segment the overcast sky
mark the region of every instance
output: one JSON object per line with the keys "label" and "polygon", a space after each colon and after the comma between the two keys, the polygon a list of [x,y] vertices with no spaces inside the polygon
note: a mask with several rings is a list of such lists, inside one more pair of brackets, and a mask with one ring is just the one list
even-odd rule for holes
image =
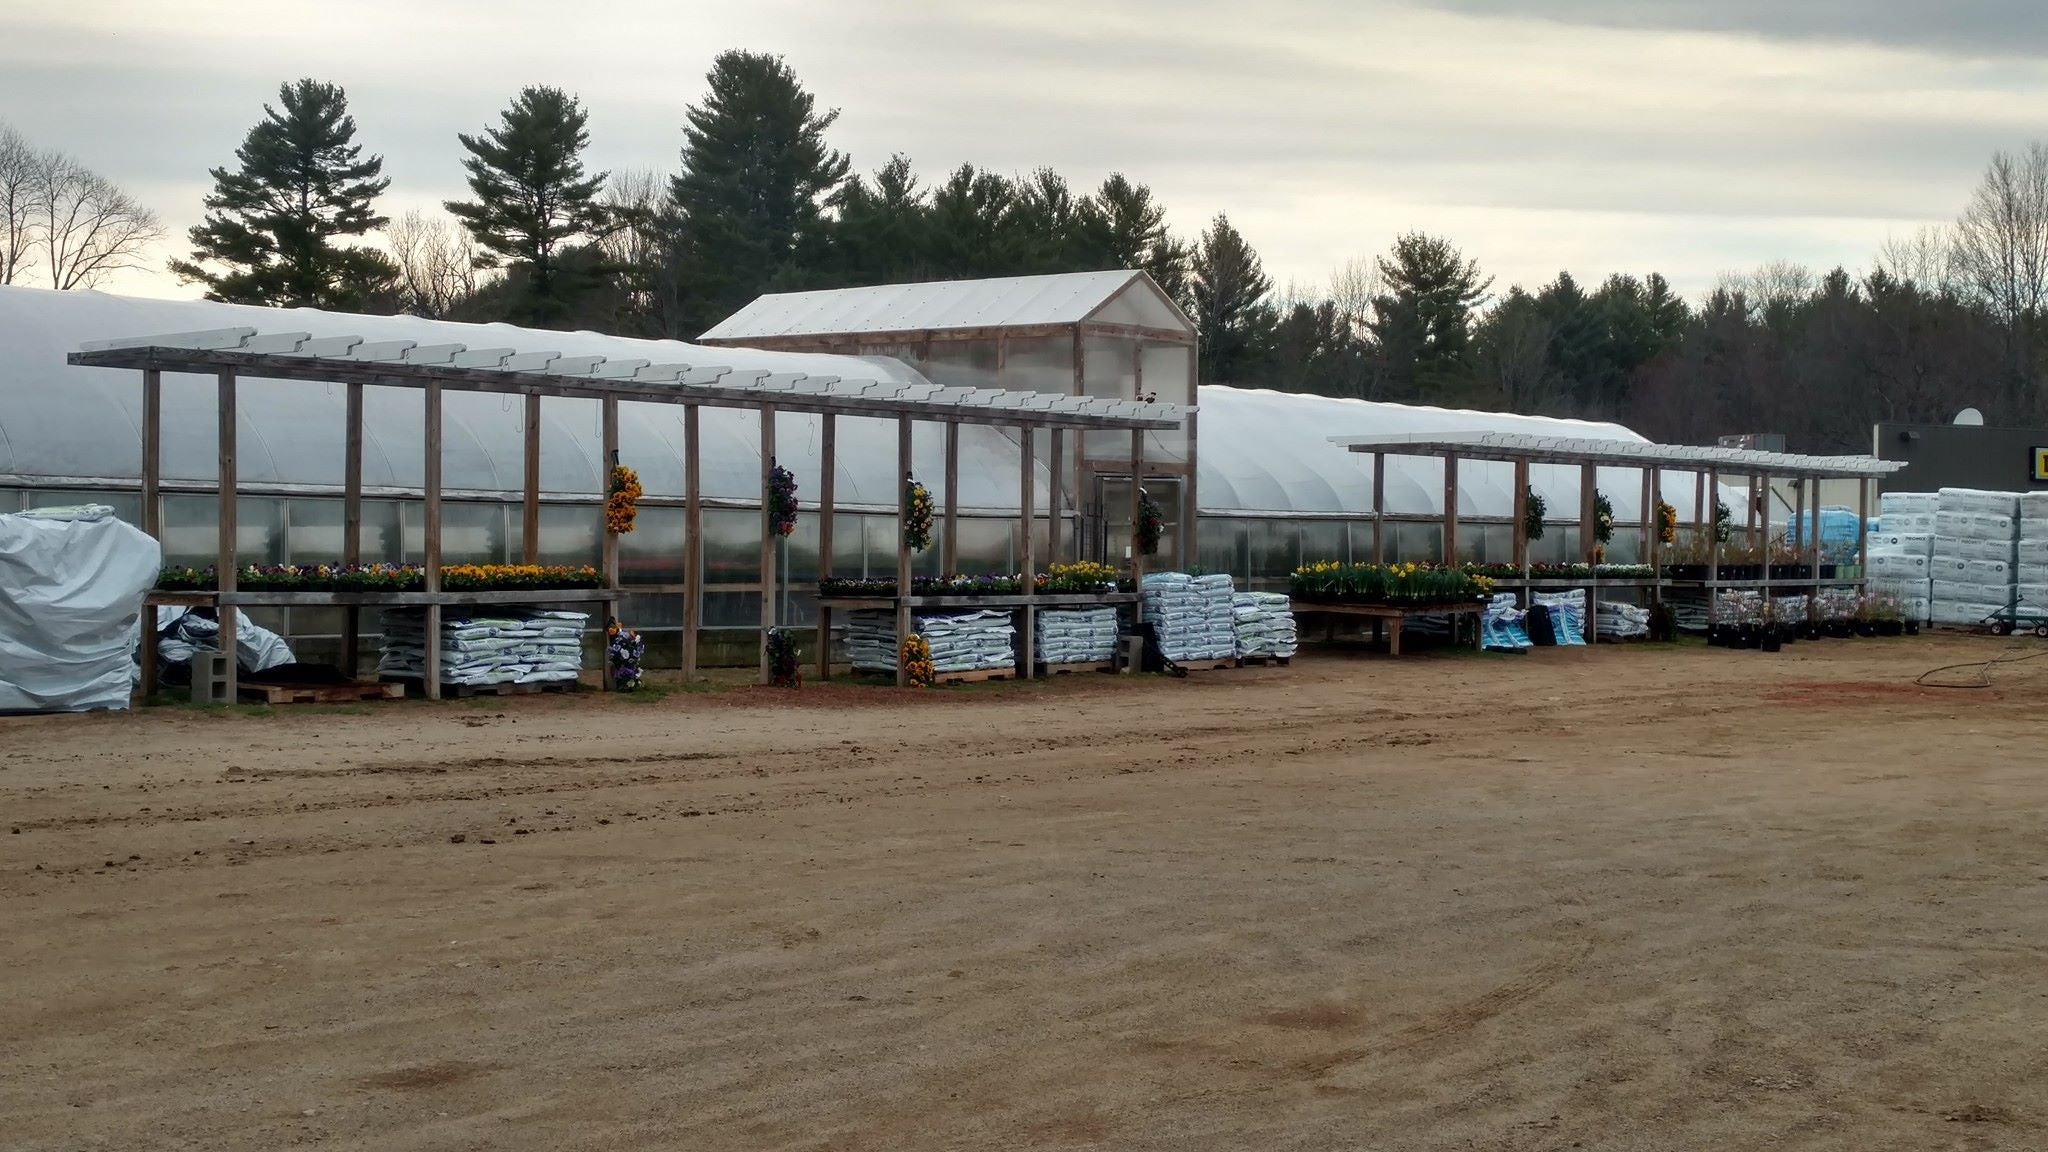
{"label": "overcast sky", "polygon": [[[1226,210],[1281,283],[1318,284],[1348,258],[1378,254],[1407,229],[1447,234],[1505,284],[1538,284],[1565,267],[1587,282],[1617,271],[1661,271],[1692,295],[1724,274],[1777,259],[1862,269],[1885,239],[1955,215],[1990,154],[2048,132],[2048,17],[2038,0],[1240,0],[1040,0],[1033,4],[928,0],[488,0],[5,0],[0,5],[0,116],[41,144],[71,151],[157,208],[171,228],[158,267],[199,218],[209,166],[224,165],[281,81],[308,75],[345,86],[364,146],[386,157],[387,215],[464,194],[455,133],[481,129],[524,83],[552,83],[579,95],[590,112],[594,167],[673,169],[684,106],[699,99],[711,56],[730,46],[782,53],[822,105],[843,109],[831,141],[866,171],[905,151],[929,180],[964,161],[1009,172],[1050,165],[1084,188],[1119,169],[1160,193],[1176,230],[1191,233]],[[163,272],[124,275],[112,288],[150,295],[192,295]]]}

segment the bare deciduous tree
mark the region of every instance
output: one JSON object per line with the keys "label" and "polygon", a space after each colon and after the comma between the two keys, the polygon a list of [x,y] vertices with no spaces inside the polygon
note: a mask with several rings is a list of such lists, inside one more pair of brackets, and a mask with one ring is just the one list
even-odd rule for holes
{"label": "bare deciduous tree", "polygon": [[52,286],[58,290],[91,289],[117,270],[140,266],[140,255],[163,234],[157,215],[111,182],[62,153],[50,152],[39,158],[35,233]]}
{"label": "bare deciduous tree", "polygon": [[480,253],[471,234],[448,219],[412,210],[397,218],[385,231],[387,245],[399,271],[400,306],[403,311],[431,319],[449,319],[462,302],[475,295],[480,285],[476,265]]}
{"label": "bare deciduous tree", "polygon": [[0,284],[11,284],[27,268],[31,255],[37,161],[37,154],[26,138],[9,126],[0,123]]}
{"label": "bare deciduous tree", "polygon": [[2029,405],[2037,328],[2044,300],[2048,298],[2048,145],[2036,140],[2022,154],[1996,153],[1956,227],[1958,262],[1966,281],[2004,324],[2008,357],[2004,394],[2007,410],[2015,416]]}
{"label": "bare deciduous tree", "polygon": [[1940,226],[1927,226],[1908,236],[1888,238],[1880,248],[1874,262],[1876,269],[1900,284],[1910,284],[1925,292],[1936,295],[1951,295],[1960,290],[1958,262],[1957,239],[1952,229]]}

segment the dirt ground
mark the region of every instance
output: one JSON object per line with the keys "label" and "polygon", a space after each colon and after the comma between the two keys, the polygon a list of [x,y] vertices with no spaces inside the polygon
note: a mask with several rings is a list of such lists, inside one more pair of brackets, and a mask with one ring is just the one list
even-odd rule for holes
{"label": "dirt ground", "polygon": [[1779,655],[1694,649],[1552,650],[1522,657],[1338,655],[1179,680],[1094,678],[916,694],[869,688],[676,694],[648,704],[591,695],[231,717],[187,710],[0,721],[0,1147],[38,1149],[1239,1149],[2038,1149],[2048,1145],[2048,659],[1998,668],[1989,691],[1915,689],[1922,669],[2010,651],[2004,641],[1926,638],[1806,643]]}

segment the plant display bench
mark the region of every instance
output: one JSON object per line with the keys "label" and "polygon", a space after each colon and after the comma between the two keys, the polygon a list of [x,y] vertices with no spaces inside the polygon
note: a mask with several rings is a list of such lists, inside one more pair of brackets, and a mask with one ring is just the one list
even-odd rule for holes
{"label": "plant display bench", "polygon": [[1436,616],[1450,616],[1454,618],[1454,635],[1461,619],[1470,616],[1473,620],[1473,644],[1476,649],[1483,648],[1482,630],[1477,623],[1486,606],[1482,601],[1460,603],[1416,606],[1375,604],[1334,604],[1297,601],[1292,606],[1296,616],[1317,615],[1328,617],[1361,617],[1373,620],[1375,642],[1379,640],[1383,633],[1387,636],[1391,655],[1400,656],[1402,631],[1407,619]]}

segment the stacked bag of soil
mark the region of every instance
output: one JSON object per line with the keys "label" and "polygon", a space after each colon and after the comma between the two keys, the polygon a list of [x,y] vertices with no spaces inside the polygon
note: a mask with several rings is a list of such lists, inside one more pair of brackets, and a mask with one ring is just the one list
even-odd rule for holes
{"label": "stacked bag of soil", "polygon": [[1643,639],[1649,637],[1651,611],[1646,607],[1625,603],[1609,601],[1598,601],[1598,632],[1601,637],[1615,639]]}
{"label": "stacked bag of soil", "polygon": [[1956,626],[1978,625],[2012,606],[2017,583],[2014,570],[2020,518],[2020,497],[2015,493],[1943,487],[1938,494],[1930,568],[1931,619],[1934,623]]}
{"label": "stacked bag of soil", "polygon": [[1533,605],[1546,609],[1554,642],[1557,646],[1585,646],[1585,630],[1586,594],[1584,588],[1560,592],[1532,592]]}
{"label": "stacked bag of soil", "polygon": [[2026,492],[2019,496],[2020,516],[2015,561],[2016,592],[2022,611],[2038,614],[2048,614],[2048,492]]}
{"label": "stacked bag of soil", "polygon": [[1047,609],[1036,612],[1035,654],[1038,661],[1047,664],[1106,664],[1114,658],[1119,628],[1116,609],[1109,607],[1080,609]]}
{"label": "stacked bag of soil", "polygon": [[[444,611],[438,638],[442,684],[463,686],[576,681],[583,667],[582,636],[590,619],[587,613],[519,608],[501,608],[471,613]],[[426,673],[426,637],[424,611],[400,609],[385,612],[379,676],[423,680]]]}
{"label": "stacked bag of soil", "polygon": [[1298,633],[1289,598],[1285,594],[1240,592],[1232,594],[1233,618],[1237,657],[1242,658],[1291,658],[1298,648]]}
{"label": "stacked bag of soil", "polygon": [[1146,574],[1141,590],[1141,618],[1153,627],[1162,657],[1175,663],[1235,659],[1236,651],[1232,580],[1228,574],[1199,576],[1167,572]]}
{"label": "stacked bag of soil", "polygon": [[[924,637],[930,649],[933,671],[939,675],[1015,668],[1015,628],[1010,611],[984,610],[964,613],[920,615],[913,619],[913,630]],[[856,671],[895,673],[897,660],[894,613],[886,610],[866,610],[849,613],[847,634],[849,657]]]}
{"label": "stacked bag of soil", "polygon": [[1925,624],[1931,618],[1934,530],[1939,498],[1937,493],[1889,492],[1881,495],[1878,529],[1869,541],[1867,577],[1871,591],[1898,597],[1906,617]]}

